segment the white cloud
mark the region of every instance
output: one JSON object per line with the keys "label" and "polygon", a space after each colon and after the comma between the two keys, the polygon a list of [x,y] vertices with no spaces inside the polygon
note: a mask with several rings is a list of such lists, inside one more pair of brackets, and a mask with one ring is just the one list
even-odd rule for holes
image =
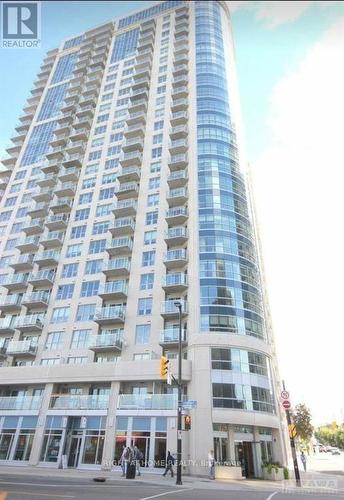
{"label": "white cloud", "polygon": [[344,399],[341,385],[343,378],[342,358],[344,331],[342,316],[344,309],[344,296],[343,292],[344,272],[343,204],[344,196],[344,142],[343,137],[344,103],[343,95],[344,81],[344,17],[335,23],[309,51],[300,65],[277,84],[271,96],[268,124],[271,131],[271,144],[252,167],[254,185],[268,278],[272,309],[283,375],[296,400],[311,404],[317,422],[340,416],[340,408],[344,409]]}
{"label": "white cloud", "polygon": [[334,1],[230,1],[229,6],[232,13],[241,10],[250,10],[254,13],[257,20],[261,21],[269,28],[275,28],[283,24],[295,21],[303,15],[309,8],[313,6],[325,9],[342,2]]}

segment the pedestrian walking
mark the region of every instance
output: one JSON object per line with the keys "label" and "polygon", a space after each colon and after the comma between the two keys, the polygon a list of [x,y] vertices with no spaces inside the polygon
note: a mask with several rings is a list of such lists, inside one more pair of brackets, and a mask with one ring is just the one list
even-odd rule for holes
{"label": "pedestrian walking", "polygon": [[134,456],[136,468],[136,472],[139,477],[141,475],[140,468],[140,462],[144,457],[142,452],[135,444],[134,449]]}
{"label": "pedestrian walking", "polygon": [[167,455],[165,472],[164,471],[163,475],[165,478],[168,471],[172,472],[171,473],[171,477],[175,476],[174,475],[173,470],[173,466],[175,462],[174,458],[171,454],[169,450]]}
{"label": "pedestrian walking", "polygon": [[122,454],[120,460],[122,471],[122,476],[123,478],[126,474],[129,460],[130,460],[130,448],[124,445],[123,444],[123,449]]}
{"label": "pedestrian walking", "polygon": [[302,450],[300,458],[303,465],[304,470],[306,473],[307,465],[307,459],[303,451]]}
{"label": "pedestrian walking", "polygon": [[209,474],[210,479],[215,480],[215,464],[214,451],[212,450],[210,450],[208,454],[208,458]]}

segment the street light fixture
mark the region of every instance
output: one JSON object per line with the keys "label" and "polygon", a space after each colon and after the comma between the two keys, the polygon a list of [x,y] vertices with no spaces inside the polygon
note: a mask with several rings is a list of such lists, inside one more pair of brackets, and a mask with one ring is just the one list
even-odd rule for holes
{"label": "street light fixture", "polygon": [[174,304],[179,311],[179,326],[178,349],[178,402],[177,425],[177,468],[176,485],[182,485],[182,466],[181,462],[182,458],[182,302],[177,300]]}

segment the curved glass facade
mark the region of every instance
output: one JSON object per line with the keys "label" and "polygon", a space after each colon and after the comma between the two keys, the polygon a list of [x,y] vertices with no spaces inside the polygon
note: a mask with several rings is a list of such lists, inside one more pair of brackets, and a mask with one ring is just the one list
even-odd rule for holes
{"label": "curved glass facade", "polygon": [[259,274],[254,240],[248,212],[245,184],[240,172],[237,154],[235,129],[231,119],[227,87],[226,64],[222,31],[220,5],[216,2],[198,1],[196,5],[196,63],[197,109],[198,183],[199,209],[200,285],[201,305],[201,331],[214,332],[234,333],[264,338],[264,323]]}

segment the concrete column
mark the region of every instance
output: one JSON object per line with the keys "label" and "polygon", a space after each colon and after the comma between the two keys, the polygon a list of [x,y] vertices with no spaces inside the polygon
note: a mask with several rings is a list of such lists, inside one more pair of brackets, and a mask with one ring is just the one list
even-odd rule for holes
{"label": "concrete column", "polygon": [[228,454],[229,460],[235,461],[235,454],[234,435],[234,430],[233,426],[228,425]]}
{"label": "concrete column", "polygon": [[259,429],[255,426],[253,434],[254,438],[254,442],[252,443],[253,449],[253,456],[255,473],[255,477],[262,477],[262,467],[261,469],[262,461],[261,453],[260,440]]}
{"label": "concrete column", "polygon": [[287,464],[287,460],[284,453],[283,444],[282,444],[284,440],[283,433],[282,435],[283,431],[280,429],[272,429],[272,443],[273,457],[273,461],[282,463],[281,464],[281,465],[285,465]]}
{"label": "concrete column", "polygon": [[41,449],[45,427],[46,415],[49,408],[51,396],[53,391],[53,383],[48,383],[45,387],[41,406],[38,417],[38,421],[36,431],[34,436],[32,448],[29,461],[29,465],[36,466],[39,462],[40,455]]}
{"label": "concrete column", "polygon": [[110,391],[108,411],[106,423],[104,446],[102,461],[102,470],[111,470],[113,458],[114,458],[115,442],[116,418],[116,411],[119,392],[120,386],[120,382],[112,382]]}

